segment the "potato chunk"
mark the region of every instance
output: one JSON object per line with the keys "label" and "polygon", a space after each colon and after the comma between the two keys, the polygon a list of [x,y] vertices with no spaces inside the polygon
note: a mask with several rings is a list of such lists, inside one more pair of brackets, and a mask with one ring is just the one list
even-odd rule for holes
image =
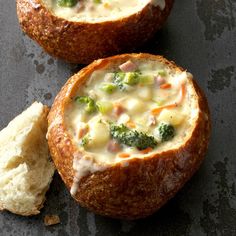
{"label": "potato chunk", "polygon": [[126,103],[126,108],[128,112],[128,114],[132,114],[131,115],[139,113],[144,112],[146,107],[145,103],[140,100],[141,99],[129,98]]}
{"label": "potato chunk", "polygon": [[178,111],[172,110],[170,110],[164,109],[160,114],[158,118],[156,119],[160,122],[163,121],[169,123],[173,125],[180,125],[183,121],[185,117],[186,116],[182,113]]}
{"label": "potato chunk", "polygon": [[140,98],[146,101],[148,101],[152,99],[152,88],[147,86],[145,87],[143,87],[137,91],[137,93],[139,97]]}
{"label": "potato chunk", "polygon": [[90,126],[91,130],[89,134],[90,136],[90,140],[89,145],[91,148],[95,148],[100,147],[104,145],[109,141],[110,137],[110,135],[108,127],[105,123],[103,123],[100,121],[99,121]]}

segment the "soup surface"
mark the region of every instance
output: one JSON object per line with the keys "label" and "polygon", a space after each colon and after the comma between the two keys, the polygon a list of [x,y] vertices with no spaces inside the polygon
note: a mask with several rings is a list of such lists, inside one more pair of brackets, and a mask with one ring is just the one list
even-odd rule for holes
{"label": "soup surface", "polygon": [[191,78],[191,74],[184,72],[177,72],[156,61],[148,60],[143,59],[123,62],[93,72],[71,100],[67,106],[65,112],[66,127],[73,140],[74,143],[85,156],[97,163],[104,163],[109,164],[126,160],[133,158],[144,158],[148,155],[179,147],[191,134],[193,125],[197,118],[199,110],[196,101],[195,103],[196,94],[192,84],[187,81]]}
{"label": "soup surface", "polygon": [[152,5],[158,6],[163,10],[165,7],[165,0],[105,0],[79,0],[81,1],[73,0],[42,0],[47,7],[56,15],[63,18],[73,21],[94,22],[101,21],[112,20],[128,16],[136,12],[140,11],[143,7],[149,3],[154,4]]}

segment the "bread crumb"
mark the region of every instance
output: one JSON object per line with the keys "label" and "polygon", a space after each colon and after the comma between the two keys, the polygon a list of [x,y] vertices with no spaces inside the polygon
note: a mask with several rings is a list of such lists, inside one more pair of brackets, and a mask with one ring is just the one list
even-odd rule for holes
{"label": "bread crumb", "polygon": [[58,224],[60,223],[60,219],[58,215],[46,215],[44,218],[44,224],[47,226]]}

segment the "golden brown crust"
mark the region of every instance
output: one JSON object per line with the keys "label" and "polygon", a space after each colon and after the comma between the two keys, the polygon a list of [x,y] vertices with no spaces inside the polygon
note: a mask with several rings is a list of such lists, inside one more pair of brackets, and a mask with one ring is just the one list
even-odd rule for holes
{"label": "golden brown crust", "polygon": [[159,7],[149,4],[137,13],[121,19],[99,23],[72,22],[58,17],[54,15],[42,4],[42,0],[17,0],[17,12],[20,23],[24,32],[26,32],[29,36],[40,44],[48,53],[52,55],[74,63],[80,63],[84,64],[89,63],[97,58],[101,58],[123,52],[130,52],[152,37],[157,30],[164,24],[172,8],[174,0],[166,0],[166,5],[165,9],[161,11]]}
{"label": "golden brown crust", "polygon": [[[133,219],[145,217],[153,213],[174,196],[177,192],[189,179],[199,167],[205,155],[208,145],[211,128],[209,110],[206,98],[202,92],[194,81],[190,81],[196,90],[199,109],[199,115],[191,137],[178,149],[166,151],[143,159],[131,159],[128,166],[123,167],[118,163],[102,172],[98,172],[89,175],[81,179],[78,191],[75,198],[80,204],[97,213],[116,218]],[[148,54],[126,54],[95,61],[75,75],[70,78],[57,96],[48,117],[49,124],[48,139],[51,155],[60,174],[67,187],[70,189],[73,181],[74,172],[72,166],[73,154],[77,152],[76,148],[73,144],[66,130],[63,118],[64,108],[79,87],[86,79],[91,72],[108,64],[112,64],[118,60],[123,61],[134,58],[152,59],[157,60],[175,70],[183,71],[183,69],[168,61],[162,57]]]}

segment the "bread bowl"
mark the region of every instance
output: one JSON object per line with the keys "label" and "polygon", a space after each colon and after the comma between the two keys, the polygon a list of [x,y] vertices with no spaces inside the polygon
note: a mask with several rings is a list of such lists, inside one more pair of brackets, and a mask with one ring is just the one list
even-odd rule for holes
{"label": "bread bowl", "polygon": [[[102,3],[94,3],[94,0],[79,1],[77,5],[72,7],[62,7],[57,5],[55,0],[17,0],[17,12],[20,24],[24,32],[37,42],[50,54],[70,62],[86,64],[96,59],[117,54],[121,52],[129,52],[141,45],[151,37],[165,22],[171,10],[174,0],[141,0],[137,1],[133,0],[109,1],[108,0],[96,1]],[[88,10],[88,6],[95,9],[93,11]],[[81,4],[86,5],[81,11]],[[63,0],[66,1],[75,2],[75,0]],[[80,12],[75,14],[75,9]],[[57,0],[57,2],[64,2],[61,0]],[[101,16],[100,12],[104,13]]]}
{"label": "bread bowl", "polygon": [[211,127],[209,111],[207,101],[203,93],[190,74],[180,67],[162,57],[148,54],[125,54],[95,61],[70,78],[56,97],[48,117],[49,127],[47,135],[51,154],[58,171],[74,199],[81,205],[99,214],[116,218],[129,219],[135,219],[145,217],[155,212],[177,193],[180,188],[186,183],[199,167],[207,150]]}
{"label": "bread bowl", "polygon": [[41,103],[35,102],[28,108],[9,123],[7,127],[0,131],[0,210],[7,210],[13,213],[26,216],[39,214],[45,200],[45,195],[52,180],[55,169],[54,165],[49,157],[49,152],[46,138],[47,126],[47,117],[49,109]]}

